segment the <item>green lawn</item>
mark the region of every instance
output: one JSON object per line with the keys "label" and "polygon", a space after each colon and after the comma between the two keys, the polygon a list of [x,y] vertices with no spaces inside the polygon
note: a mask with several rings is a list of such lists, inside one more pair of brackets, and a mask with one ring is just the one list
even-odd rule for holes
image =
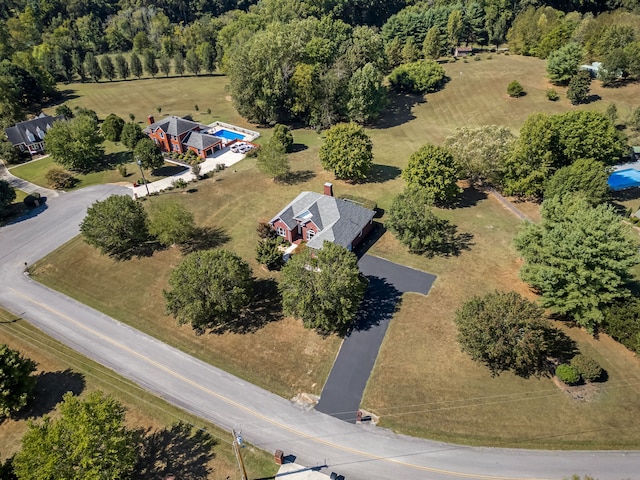
{"label": "green lawn", "polygon": [[[235,478],[238,471],[230,443],[230,433],[183,411],[167,403],[158,397],[145,391],[133,383],[66,347],[24,321],[0,309],[0,343],[7,344],[38,363],[37,375],[43,374],[38,381],[35,401],[25,413],[29,416],[39,417],[50,411],[68,389],[83,395],[95,390],[100,390],[116,398],[127,407],[127,422],[130,427],[154,431],[162,430],[177,422],[187,423],[212,435],[216,442],[211,459],[206,463],[212,470],[210,478]],[[20,448],[20,440],[27,429],[27,417],[18,419],[11,419],[0,422],[0,460],[5,460]],[[243,452],[250,478],[270,477],[277,471],[270,454],[249,446]],[[192,459],[195,468],[201,463],[195,454]],[[167,455],[172,456],[167,447]],[[189,457],[188,450],[183,453]],[[162,448],[158,453],[164,453]]]}
{"label": "green lawn", "polygon": [[[462,442],[540,447],[608,448],[640,445],[639,407],[632,401],[639,393],[632,380],[640,376],[637,358],[605,337],[596,342],[575,329],[568,332],[585,351],[593,351],[611,377],[591,402],[570,401],[547,379],[523,380],[506,374],[494,379],[458,351],[452,319],[456,308],[471,296],[495,289],[514,289],[531,296],[526,286],[517,279],[520,262],[511,244],[518,227],[517,219],[496,201],[470,189],[466,195],[465,207],[440,212],[473,237],[469,250],[452,259],[427,259],[411,255],[388,233],[377,242],[371,253],[440,275],[429,296],[407,295],[389,330],[364,399],[364,405],[382,416],[382,424],[408,433]],[[500,123],[516,131],[532,112],[560,113],[574,108],[565,99],[553,103],[546,99],[545,62],[532,58],[496,55],[492,59],[444,64],[450,79],[444,89],[419,102],[417,97],[393,95],[389,110],[377,124],[367,130],[373,141],[376,166],[371,180],[357,185],[339,181],[321,169],[317,156],[323,138],[313,130],[294,130],[297,151],[289,156],[296,181],[289,184],[273,182],[256,171],[254,159],[247,159],[213,178],[197,183],[195,193],[167,193],[192,211],[199,225],[219,229],[228,238],[223,245],[249,261],[261,282],[278,276],[264,271],[255,261],[256,222],[267,220],[302,190],[322,191],[322,183],[332,181],[337,195],[350,194],[374,200],[385,210],[404,185],[399,175],[410,154],[426,142],[440,143],[458,127]],[[182,256],[174,249],[156,253],[153,257],[115,264],[76,239],[39,263],[35,273],[41,281],[229,371],[286,397],[301,391],[319,393],[340,344],[336,337],[322,339],[290,318],[268,322],[247,333],[194,336],[189,327],[177,327],[173,319],[164,316],[162,293],[168,274]],[[217,119],[249,127],[232,108],[223,77],[163,79],[93,84],[74,84],[68,88],[77,96],[69,102],[97,110],[100,116],[114,112],[126,118],[129,111],[144,119],[163,97],[162,113],[193,114],[196,101],[201,111],[212,108],[211,116],[196,114],[195,118],[206,122]],[[609,102],[615,102],[621,112],[628,110],[640,94],[639,84],[606,91],[595,85],[593,90],[602,99],[582,108],[606,109]],[[516,78],[528,94],[515,100],[506,95],[507,84]],[[520,205],[535,216],[536,206]],[[269,138],[270,129],[261,129],[263,140]]]}

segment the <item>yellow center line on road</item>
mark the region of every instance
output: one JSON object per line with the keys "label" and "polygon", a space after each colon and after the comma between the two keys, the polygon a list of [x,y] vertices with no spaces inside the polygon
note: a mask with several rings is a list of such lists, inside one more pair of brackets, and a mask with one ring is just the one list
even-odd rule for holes
{"label": "yellow center line on road", "polygon": [[393,463],[422,471],[438,474],[463,478],[483,480],[547,480],[543,479],[516,477],[510,477],[465,473],[418,465],[395,459],[372,454],[336,444],[305,433],[271,419],[241,404],[195,382],[144,355],[140,354],[117,341],[93,329],[57,310],[34,299],[10,287],[9,289],[16,295],[65,320],[114,346],[139,358],[178,379],[226,403],[244,411],[255,417],[279,428],[304,438],[338,450],[376,460]]}

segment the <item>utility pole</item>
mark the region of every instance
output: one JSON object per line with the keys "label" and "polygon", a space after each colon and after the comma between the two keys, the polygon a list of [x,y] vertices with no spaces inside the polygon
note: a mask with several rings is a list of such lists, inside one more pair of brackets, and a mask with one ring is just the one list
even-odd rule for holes
{"label": "utility pole", "polygon": [[147,195],[150,195],[149,190],[147,183],[147,181],[144,175],[143,169],[142,167],[142,163],[140,159],[137,159],[137,163],[140,169],[141,174],[142,176],[143,182],[147,192]]}
{"label": "utility pole", "polygon": [[248,478],[240,449],[243,448],[243,440],[241,436],[241,431],[239,430],[232,429],[233,443],[232,441],[233,448],[236,458],[241,475],[241,480],[248,480]]}

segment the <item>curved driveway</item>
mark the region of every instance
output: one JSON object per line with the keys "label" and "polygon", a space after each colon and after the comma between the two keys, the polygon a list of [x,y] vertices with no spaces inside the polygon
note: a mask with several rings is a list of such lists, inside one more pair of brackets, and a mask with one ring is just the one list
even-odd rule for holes
{"label": "curved driveway", "polygon": [[24,262],[32,263],[74,236],[87,207],[96,199],[115,193],[127,193],[122,187],[98,186],[63,195],[50,201],[47,209],[37,216],[0,229],[0,304],[68,345],[125,376],[176,405],[224,427],[241,429],[245,439],[268,451],[279,449],[298,458],[295,462],[309,466],[325,465],[349,479],[480,479],[511,478],[560,479],[575,473],[592,475],[600,480],[636,478],[640,469],[640,452],[556,452],[462,447],[399,435],[367,425],[353,425],[313,410],[303,411],[288,401],[254,386],[189,356],[90,308],[32,281],[23,274]]}

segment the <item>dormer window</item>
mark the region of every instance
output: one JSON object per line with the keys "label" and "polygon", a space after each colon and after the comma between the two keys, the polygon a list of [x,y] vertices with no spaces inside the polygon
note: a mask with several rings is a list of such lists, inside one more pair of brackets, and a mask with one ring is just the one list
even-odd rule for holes
{"label": "dormer window", "polygon": [[34,135],[31,131],[27,129],[25,132],[27,137],[30,142],[35,142],[36,140]]}

